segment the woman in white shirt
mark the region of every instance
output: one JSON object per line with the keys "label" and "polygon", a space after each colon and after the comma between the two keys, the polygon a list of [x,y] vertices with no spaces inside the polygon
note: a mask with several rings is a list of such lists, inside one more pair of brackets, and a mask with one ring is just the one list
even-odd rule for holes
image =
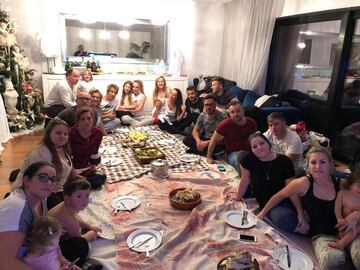
{"label": "woman in white shirt", "polygon": [[135,108],[131,111],[133,114],[132,118],[130,115],[125,115],[121,118],[123,123],[128,124],[132,126],[136,126],[151,125],[153,122],[153,118],[149,115],[144,115],[144,107],[146,99],[146,95],[145,97],[144,92],[143,82],[140,80],[134,80],[133,83],[132,87],[132,91],[135,97]]}

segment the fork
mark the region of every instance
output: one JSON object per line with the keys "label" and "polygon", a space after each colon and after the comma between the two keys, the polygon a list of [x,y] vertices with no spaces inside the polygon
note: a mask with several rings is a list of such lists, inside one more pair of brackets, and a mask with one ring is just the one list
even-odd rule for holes
{"label": "fork", "polygon": [[149,250],[149,243],[146,243],[144,247],[145,247],[146,253],[146,257],[149,258],[150,257]]}

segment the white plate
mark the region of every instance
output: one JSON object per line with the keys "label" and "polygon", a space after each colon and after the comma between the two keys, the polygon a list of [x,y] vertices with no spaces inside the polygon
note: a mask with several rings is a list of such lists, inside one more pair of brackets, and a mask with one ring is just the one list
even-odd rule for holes
{"label": "white plate", "polygon": [[200,156],[192,154],[185,154],[179,157],[180,161],[187,162],[196,162],[200,160]]}
{"label": "white plate", "polygon": [[[128,247],[135,251],[140,252],[146,252],[146,248],[145,245],[147,244],[149,245],[148,250],[151,251],[157,248],[161,245],[162,240],[162,236],[161,233],[155,230],[151,229],[138,229],[130,234],[127,239],[127,243]],[[151,236],[152,238],[145,243],[143,244],[135,245],[150,238]]]}
{"label": "white plate", "polygon": [[227,224],[233,227],[239,228],[242,229],[246,229],[256,225],[256,221],[255,219],[249,211],[248,210],[248,215],[247,217],[248,223],[243,225],[241,225],[243,214],[243,210],[231,210],[224,213],[223,217]]}
{"label": "white plate", "polygon": [[122,160],[118,158],[114,158],[108,157],[110,158],[102,158],[101,160],[101,164],[105,165],[106,166],[114,166],[118,165],[122,163]]}
{"label": "white plate", "polygon": [[125,133],[129,132],[129,129],[127,128],[116,128],[114,131],[118,133]]}
{"label": "white plate", "polygon": [[[120,196],[112,200],[111,205],[114,209],[117,209],[123,211],[127,211],[127,210],[123,205],[123,204],[127,206],[130,210],[134,209],[140,205],[140,200],[138,197],[129,195],[127,196]],[[122,204],[120,203],[121,201],[122,203]]]}
{"label": "white plate", "polygon": [[107,146],[103,147],[100,147],[98,151],[99,151],[100,154],[112,154],[116,152],[117,150],[117,148],[113,146]]}
{"label": "white plate", "polygon": [[289,246],[289,250],[291,263],[291,267],[289,269],[287,262],[286,247],[283,245],[279,245],[274,249],[273,254],[273,258],[276,263],[281,269],[290,270],[299,270],[297,269],[306,270],[312,270],[314,266],[312,261],[310,257],[300,251]]}
{"label": "white plate", "polygon": [[110,136],[103,136],[102,141],[103,142],[108,142],[113,141],[113,138]]}
{"label": "white plate", "polygon": [[175,144],[175,141],[171,139],[161,139],[163,140],[159,140],[158,143],[158,144],[163,146]]}

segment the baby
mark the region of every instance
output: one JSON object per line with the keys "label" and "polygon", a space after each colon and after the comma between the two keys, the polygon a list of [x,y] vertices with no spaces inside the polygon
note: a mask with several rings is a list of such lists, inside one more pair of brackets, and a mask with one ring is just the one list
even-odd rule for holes
{"label": "baby", "polygon": [[151,113],[154,120],[153,123],[154,125],[158,125],[159,123],[159,121],[164,122],[165,113],[165,109],[161,100],[159,98],[155,103],[155,107],[153,109]]}
{"label": "baby", "polygon": [[[335,203],[335,214],[338,222],[337,227],[346,224],[344,217],[348,216],[351,212],[360,210],[360,171],[355,171],[351,173],[346,183],[346,189],[339,191]],[[340,239],[334,242],[329,243],[329,246],[338,249],[344,250],[356,237],[360,231],[360,224],[356,224],[356,232],[350,230],[344,233],[340,233]]]}
{"label": "baby", "polygon": [[29,232],[28,237],[28,250],[27,254],[23,259],[25,263],[35,270],[56,270],[63,269],[76,270],[81,269],[67,260],[62,254],[60,250],[59,244],[59,240],[62,232],[60,224],[53,218],[48,216],[44,216],[35,220]]}

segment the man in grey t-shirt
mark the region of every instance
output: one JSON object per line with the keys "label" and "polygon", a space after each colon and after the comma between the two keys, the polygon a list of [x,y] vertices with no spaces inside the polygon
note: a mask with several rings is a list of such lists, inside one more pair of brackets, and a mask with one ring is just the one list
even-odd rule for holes
{"label": "man in grey t-shirt", "polygon": [[[209,94],[204,97],[204,107],[203,111],[199,116],[193,130],[191,135],[189,135],[184,138],[183,143],[190,148],[187,152],[201,155],[206,156],[209,143],[211,136],[215,132],[217,124],[223,120],[227,118],[227,114],[219,111],[216,109],[217,103],[216,98],[213,94]],[[220,152],[224,151],[224,146],[221,142],[215,146],[214,155]]]}

